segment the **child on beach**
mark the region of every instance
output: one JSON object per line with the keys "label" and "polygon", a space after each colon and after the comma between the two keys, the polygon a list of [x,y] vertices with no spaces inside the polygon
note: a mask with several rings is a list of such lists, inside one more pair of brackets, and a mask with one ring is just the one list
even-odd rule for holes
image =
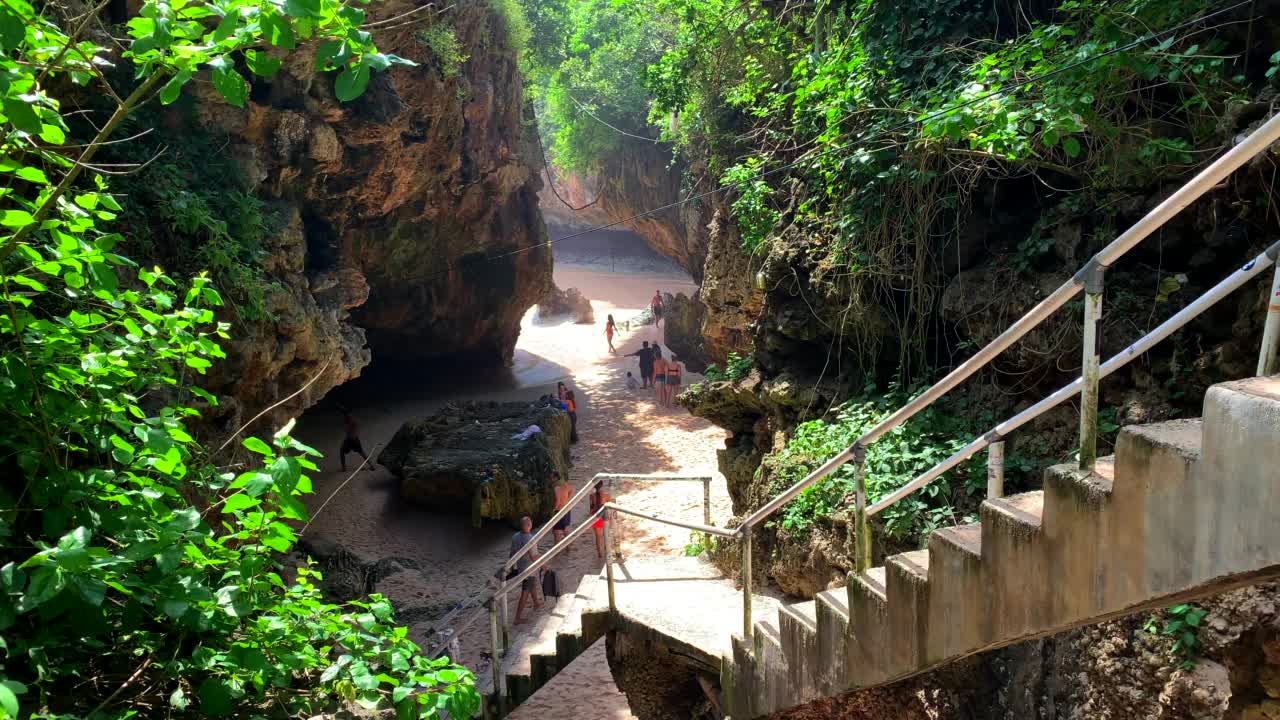
{"label": "child on beach", "polygon": [[626,374],[626,388],[631,391],[640,389],[640,384],[629,370]]}

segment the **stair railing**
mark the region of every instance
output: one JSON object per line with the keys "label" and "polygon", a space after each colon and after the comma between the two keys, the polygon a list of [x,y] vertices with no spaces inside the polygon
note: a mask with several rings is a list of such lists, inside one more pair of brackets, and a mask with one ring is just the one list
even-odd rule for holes
{"label": "stair railing", "polygon": [[[959,367],[862,435],[844,450],[741,521],[736,531],[742,537],[744,608],[744,637],[752,634],[751,601],[751,530],[807,488],[853,460],[854,466],[855,500],[855,572],[864,574],[871,565],[871,540],[864,468],[866,448],[885,434],[899,426],[976,373],[1082,291],[1085,291],[1083,359],[1081,379],[1053,395],[1050,400],[1075,387],[1056,401],[1060,402],[1078,392],[1082,394],[1080,468],[1090,470],[1096,462],[1098,382],[1103,375],[1098,348],[1105,271],[1119,258],[1226,177],[1280,140],[1280,113],[1270,119],[1167,198],[1125,232],[1092,257],[1081,270]],[[988,434],[897,492],[876,504],[877,511],[917,489],[981,449],[1003,439],[1003,435]],[[1002,464],[995,464],[989,476],[989,485],[1002,491]],[[1010,430],[1033,418],[1029,410],[997,427]],[[1267,340],[1273,347],[1280,338],[1280,328],[1276,328]],[[997,462],[1003,456],[1002,444],[995,452]],[[1269,313],[1269,325],[1280,323]],[[1280,298],[1273,294],[1271,304],[1280,303]],[[1043,401],[1032,408],[1045,409]]]}

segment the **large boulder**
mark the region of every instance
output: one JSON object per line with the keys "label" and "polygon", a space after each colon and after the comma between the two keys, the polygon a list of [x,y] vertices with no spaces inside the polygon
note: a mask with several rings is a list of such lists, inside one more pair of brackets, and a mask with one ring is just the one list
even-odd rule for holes
{"label": "large boulder", "polygon": [[682,293],[675,294],[664,293],[664,314],[663,337],[666,345],[689,370],[696,373],[704,372],[708,364],[705,358],[702,327],[706,309],[696,297],[691,298]]}
{"label": "large boulder", "polygon": [[539,300],[536,311],[535,320],[539,322],[549,322],[556,318],[569,317],[577,324],[591,324],[595,322],[593,309],[588,299],[576,288],[561,289],[552,285],[548,292]]}
{"label": "large boulder", "polygon": [[[467,402],[447,405],[432,416],[404,423],[377,459],[399,478],[402,496],[425,507],[456,513],[468,513],[477,526],[486,518],[514,521],[525,515],[543,519],[554,511],[554,497],[550,476],[553,470],[568,478],[570,423],[567,413],[544,403],[510,402]],[[522,439],[515,437],[534,424],[542,430]]]}

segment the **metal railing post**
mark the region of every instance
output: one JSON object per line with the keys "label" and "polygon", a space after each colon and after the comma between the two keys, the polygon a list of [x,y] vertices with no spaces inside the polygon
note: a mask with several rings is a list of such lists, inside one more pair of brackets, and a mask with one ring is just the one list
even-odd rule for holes
{"label": "metal railing post", "polygon": [[502,718],[505,714],[505,690],[502,686],[503,675],[502,670],[502,658],[499,651],[501,646],[497,604],[494,597],[489,604],[489,611],[491,638],[491,650],[492,654],[491,663],[494,693],[497,705],[497,716]]}
{"label": "metal railing post", "polygon": [[1100,364],[1099,338],[1102,312],[1105,267],[1092,260],[1083,272],[1085,297],[1083,324],[1082,391],[1081,395],[1079,467],[1083,470],[1091,470],[1096,462],[1098,426],[1097,418],[1099,398]]}
{"label": "metal railing post", "polygon": [[503,592],[499,600],[499,612],[500,628],[502,635],[500,648],[504,653],[507,646],[507,632],[510,625],[510,620],[507,593]]}
{"label": "metal railing post", "polygon": [[865,457],[866,447],[859,442],[854,445],[853,452],[854,473],[856,486],[855,493],[855,525],[854,529],[855,553],[854,563],[857,574],[862,575],[866,573],[871,566],[871,544],[870,529],[867,512],[867,497],[865,481]]}
{"label": "metal railing post", "polygon": [[[1273,257],[1277,262],[1272,285],[1267,298],[1267,310],[1257,372],[1257,376],[1267,376],[1280,373],[1280,312],[1280,257]],[[1270,257],[1274,251],[1276,256],[1280,256],[1280,243],[1276,243],[1267,253]]]}
{"label": "metal railing post", "polygon": [[752,635],[753,624],[752,617],[752,528],[748,526],[742,529],[742,568],[741,572],[743,593],[743,639],[750,639]]}
{"label": "metal railing post", "polygon": [[704,525],[711,525],[710,491],[710,478],[705,478],[703,481],[703,493]]}
{"label": "metal railing post", "polygon": [[990,499],[1003,497],[1004,493],[1004,440],[998,440],[991,443],[988,447],[987,470],[987,497]]}
{"label": "metal railing post", "polygon": [[612,545],[613,519],[606,509],[601,516],[604,520],[603,530],[605,550],[605,564],[607,583],[607,590],[609,609],[613,612],[617,611],[614,576]]}

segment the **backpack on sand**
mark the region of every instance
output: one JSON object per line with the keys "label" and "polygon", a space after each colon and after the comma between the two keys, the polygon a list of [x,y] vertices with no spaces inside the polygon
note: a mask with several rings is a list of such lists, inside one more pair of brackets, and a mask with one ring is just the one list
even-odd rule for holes
{"label": "backpack on sand", "polygon": [[558,581],[555,571],[549,570],[544,572],[541,583],[543,597],[559,597],[561,593],[559,592]]}

